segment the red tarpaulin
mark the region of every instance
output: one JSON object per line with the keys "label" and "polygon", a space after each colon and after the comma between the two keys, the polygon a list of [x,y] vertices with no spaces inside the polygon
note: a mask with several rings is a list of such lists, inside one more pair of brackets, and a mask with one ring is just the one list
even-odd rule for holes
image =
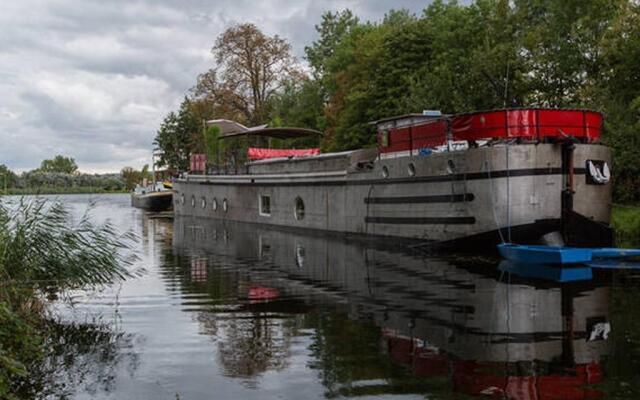
{"label": "red tarpaulin", "polygon": [[456,115],[446,118],[437,119],[413,125],[378,132],[378,142],[382,153],[406,151],[428,147],[435,147],[446,144],[448,131],[452,140],[459,141],[470,140],[523,138],[529,140],[543,140],[547,138],[556,138],[563,139],[567,137],[572,137],[587,143],[596,142],[600,137],[603,121],[602,113],[584,110],[541,109],[509,109],[503,110],[487,111]]}
{"label": "red tarpaulin", "polygon": [[257,160],[274,158],[285,157],[290,157],[294,156],[298,157],[303,156],[310,156],[320,154],[320,148],[300,149],[279,149],[257,148],[248,148],[248,156],[250,160]]}

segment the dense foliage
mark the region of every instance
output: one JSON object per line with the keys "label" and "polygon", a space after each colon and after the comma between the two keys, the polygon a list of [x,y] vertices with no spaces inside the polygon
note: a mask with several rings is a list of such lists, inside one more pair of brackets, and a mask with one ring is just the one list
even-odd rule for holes
{"label": "dense foliage", "polygon": [[[418,16],[405,11],[391,11],[379,22],[361,21],[348,10],[325,13],[316,28],[319,38],[305,48],[309,74],[281,74],[277,88],[261,101],[259,113],[247,114],[233,108],[228,96],[207,87],[200,76],[191,109],[200,109],[198,120],[211,117],[233,119],[243,123],[309,127],[324,131],[323,149],[328,150],[346,150],[374,144],[374,133],[370,121],[399,114],[435,109],[448,113],[507,107],[575,107],[595,109],[604,113],[606,122],[603,141],[612,147],[616,164],[614,170],[616,201],[640,201],[640,132],[640,3],[630,0],[514,0],[477,0],[466,6],[453,2],[434,1]],[[237,27],[221,35],[213,49],[217,62],[212,71],[228,71],[235,66],[224,59],[223,46]],[[203,140],[186,140],[182,130],[176,127],[174,137],[187,147],[176,152],[181,160],[191,152],[203,152]],[[202,128],[187,120],[192,137],[202,138]],[[163,136],[167,123],[177,119],[171,113],[157,136]],[[214,74],[219,83],[222,75]],[[252,34],[259,35],[252,26]],[[202,110],[209,110],[205,118]]]}
{"label": "dense foliage", "polygon": [[116,192],[125,190],[125,183],[121,174],[88,174],[76,172],[72,174],[60,172],[45,172],[39,169],[26,172],[18,175],[7,168],[3,165],[0,165],[0,193],[13,194],[42,194],[51,193],[55,194],[70,193],[81,193]]}

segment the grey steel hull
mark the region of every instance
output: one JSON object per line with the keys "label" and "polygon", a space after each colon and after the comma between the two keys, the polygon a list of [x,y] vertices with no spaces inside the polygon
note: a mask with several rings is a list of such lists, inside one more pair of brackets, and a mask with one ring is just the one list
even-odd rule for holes
{"label": "grey steel hull", "polygon": [[[535,241],[548,232],[562,231],[569,244],[609,245],[611,238],[610,230],[611,184],[589,185],[585,167],[587,160],[600,160],[610,164],[610,152],[607,147],[598,145],[576,145],[571,155],[573,168],[570,173],[560,144],[523,144],[507,146],[493,146],[421,156],[408,154],[390,158],[359,159],[357,154],[294,164],[278,163],[248,167],[248,173],[236,175],[188,176],[175,182],[174,209],[177,215],[201,217],[274,225],[287,228],[321,230],[333,233],[424,241],[448,242],[457,241],[468,247],[481,246],[506,240],[525,242]],[[295,210],[297,197],[304,202],[304,218],[296,218]],[[269,214],[260,211],[260,196],[269,196]],[[567,182],[570,178],[571,190],[567,191]]]}

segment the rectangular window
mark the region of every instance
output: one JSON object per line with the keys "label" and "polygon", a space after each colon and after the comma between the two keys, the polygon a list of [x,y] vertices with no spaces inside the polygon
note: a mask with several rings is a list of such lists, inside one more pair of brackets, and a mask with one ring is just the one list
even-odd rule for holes
{"label": "rectangular window", "polygon": [[261,216],[270,216],[270,196],[268,195],[261,195],[260,198],[259,208],[259,212]]}

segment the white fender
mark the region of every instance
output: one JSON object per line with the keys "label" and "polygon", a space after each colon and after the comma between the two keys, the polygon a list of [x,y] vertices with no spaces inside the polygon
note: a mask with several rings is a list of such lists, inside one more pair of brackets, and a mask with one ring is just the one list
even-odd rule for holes
{"label": "white fender", "polygon": [[605,162],[604,161],[603,168],[603,177],[605,178],[605,182],[609,182],[611,175],[609,167],[607,163]]}
{"label": "white fender", "polygon": [[602,172],[594,165],[592,161],[588,161],[588,165],[589,173],[594,180],[598,183],[603,184],[609,182],[610,178],[610,171],[608,166],[606,162],[604,163],[602,168]]}

